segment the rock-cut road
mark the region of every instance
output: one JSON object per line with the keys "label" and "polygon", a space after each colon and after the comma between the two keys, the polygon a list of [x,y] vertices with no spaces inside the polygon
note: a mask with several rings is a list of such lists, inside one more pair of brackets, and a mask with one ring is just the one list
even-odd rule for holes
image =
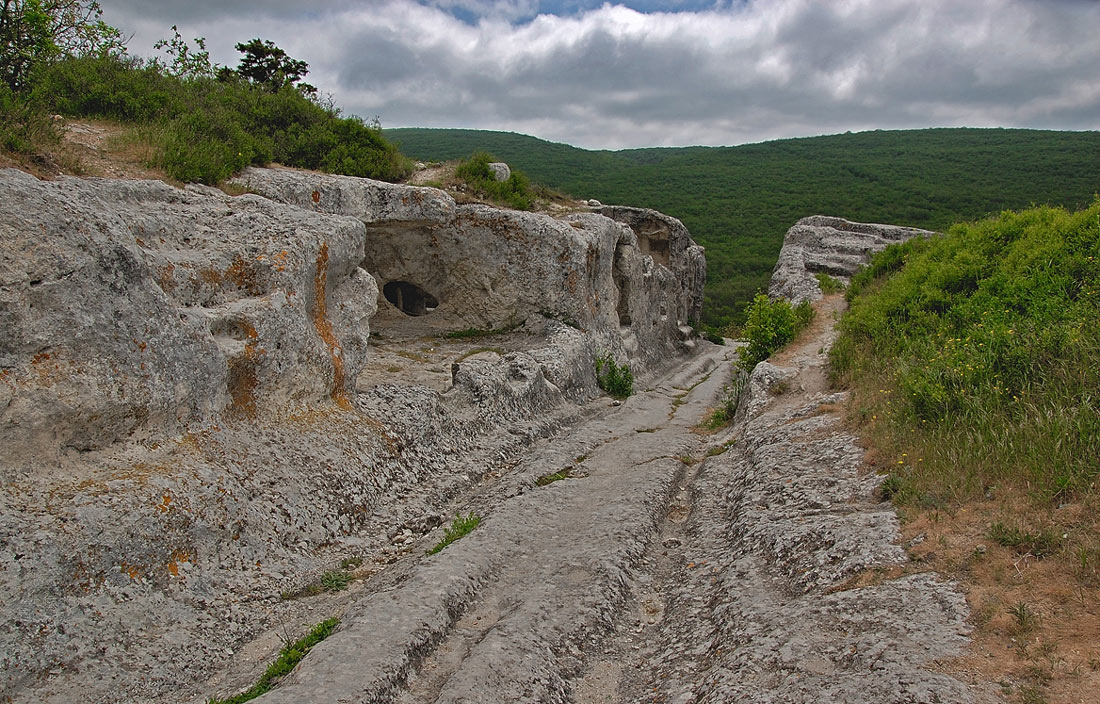
{"label": "rock-cut road", "polygon": [[[378,574],[347,608],[338,631],[316,647],[278,688],[257,700],[263,704],[314,702],[380,703],[627,702],[985,702],[993,698],[944,673],[942,663],[960,654],[967,643],[966,603],[952,584],[926,572],[876,569],[905,563],[893,509],[873,498],[876,479],[859,471],[862,453],[839,423],[840,396],[821,383],[831,324],[823,323],[774,365],[759,366],[747,385],[735,425],[711,435],[695,429],[731,379],[733,348],[709,345],[683,367],[650,383],[620,406],[610,406],[579,426],[536,444],[512,470],[482,488],[464,507],[484,517],[478,528],[437,554],[408,559],[401,569]],[[569,477],[538,487],[531,479],[565,470]],[[825,322],[838,303],[826,301],[817,318]],[[900,574],[896,578],[857,579],[868,574]]]}

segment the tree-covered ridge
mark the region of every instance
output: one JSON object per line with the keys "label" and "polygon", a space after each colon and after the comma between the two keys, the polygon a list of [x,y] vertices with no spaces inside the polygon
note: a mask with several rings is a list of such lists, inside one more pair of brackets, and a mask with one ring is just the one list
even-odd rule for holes
{"label": "tree-covered ridge", "polygon": [[1047,204],[1076,209],[1089,205],[1100,186],[1100,133],[961,128],[871,132],[775,141],[734,147],[653,148],[616,151],[590,151],[516,134],[470,130],[392,129],[385,131],[406,155],[421,159],[449,160],[483,149],[525,171],[533,179],[583,198],[655,208],[681,219],[707,251],[708,279],[704,320],[713,326],[736,322],[756,291],[765,288],[786,230],[801,217],[821,213],[857,220],[942,229],[957,221],[977,219],[1004,210]]}

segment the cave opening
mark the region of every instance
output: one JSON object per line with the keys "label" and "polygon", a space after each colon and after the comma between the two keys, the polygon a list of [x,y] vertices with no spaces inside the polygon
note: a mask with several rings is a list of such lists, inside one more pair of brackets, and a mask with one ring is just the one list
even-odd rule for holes
{"label": "cave opening", "polygon": [[439,303],[435,296],[415,284],[404,281],[390,281],[383,286],[383,293],[386,299],[405,314],[411,316],[418,316],[433,312],[438,307]]}

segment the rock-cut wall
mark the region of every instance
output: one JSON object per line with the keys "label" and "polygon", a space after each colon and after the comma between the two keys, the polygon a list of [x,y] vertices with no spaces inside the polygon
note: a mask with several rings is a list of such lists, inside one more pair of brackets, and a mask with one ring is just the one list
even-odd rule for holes
{"label": "rock-cut wall", "polygon": [[921,229],[889,225],[858,223],[835,217],[816,215],[801,219],[786,233],[777,263],[770,281],[768,293],[771,298],[787,298],[793,303],[820,299],[823,295],[815,274],[823,273],[846,282],[860,267],[868,262],[871,255],[889,246],[917,236],[928,237],[932,232]]}
{"label": "rock-cut wall", "polygon": [[[457,204],[442,191],[287,170],[250,170],[240,180],[251,193],[233,197],[203,186],[176,188],[160,182],[65,178],[50,183],[11,169],[0,176],[0,701],[176,701],[203,696],[195,687],[250,639],[289,613],[280,593],[292,592],[345,558],[387,555],[393,533],[423,533],[440,523],[442,507],[527,444],[582,416],[584,402],[598,395],[593,360],[608,352],[640,374],[693,349],[688,322],[697,314],[703,280],[703,254],[676,221],[644,210],[643,222],[660,222],[670,233],[668,259],[635,218],[580,211],[559,218]],[[384,313],[390,325],[410,324],[432,340],[451,330],[515,327],[513,348],[454,363],[449,390],[428,389],[373,365],[372,326]],[[365,369],[375,382],[356,389]]]}

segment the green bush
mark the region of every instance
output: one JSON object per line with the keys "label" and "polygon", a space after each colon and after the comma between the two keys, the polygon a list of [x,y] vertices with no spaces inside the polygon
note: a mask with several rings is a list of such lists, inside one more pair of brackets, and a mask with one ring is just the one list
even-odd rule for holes
{"label": "green bush", "polygon": [[456,170],[456,176],[466,182],[468,186],[494,202],[519,210],[530,210],[534,204],[535,196],[528,178],[519,171],[513,170],[509,178],[498,182],[488,165],[496,160],[487,152],[477,152],[468,159],[460,163]]}
{"label": "green bush", "polygon": [[946,235],[890,248],[875,257],[866,273],[856,277],[865,281],[839,325],[839,338],[829,354],[832,374],[840,383],[873,384],[868,412],[886,423],[901,443],[924,443],[920,476],[935,475],[937,482],[965,494],[1009,477],[1050,498],[1090,490],[1100,469],[1094,458],[1100,457],[1100,243],[1100,205],[1099,201],[1078,214],[1046,206],[952,227]]}
{"label": "green bush", "polygon": [[229,75],[226,81],[207,76],[185,77],[169,75],[161,64],[123,57],[86,57],[61,60],[37,72],[32,92],[35,98],[50,110],[71,116],[107,118],[150,126],[158,156],[156,161],[173,179],[215,184],[251,164],[260,165],[275,161],[285,165],[390,181],[399,180],[411,173],[411,162],[383,137],[380,127],[353,116],[342,119],[335,109],[318,104],[291,83],[275,91]]}
{"label": "green bush", "polygon": [[746,371],[750,371],[760,362],[765,360],[774,352],[793,340],[799,331],[805,327],[813,318],[813,310],[809,303],[804,301],[797,306],[791,306],[789,301],[782,299],[772,302],[765,294],[758,294],[746,309],[746,322],[741,333],[749,345],[740,349],[738,364]]}
{"label": "green bush", "polygon": [[617,365],[609,353],[597,357],[595,363],[597,382],[600,388],[608,393],[616,399],[623,400],[633,394],[633,386],[634,378],[632,372],[627,364]]}
{"label": "green bush", "polygon": [[0,81],[0,147],[9,152],[26,155],[35,153],[42,145],[59,142],[60,136],[52,121],[40,102],[15,93]]}

